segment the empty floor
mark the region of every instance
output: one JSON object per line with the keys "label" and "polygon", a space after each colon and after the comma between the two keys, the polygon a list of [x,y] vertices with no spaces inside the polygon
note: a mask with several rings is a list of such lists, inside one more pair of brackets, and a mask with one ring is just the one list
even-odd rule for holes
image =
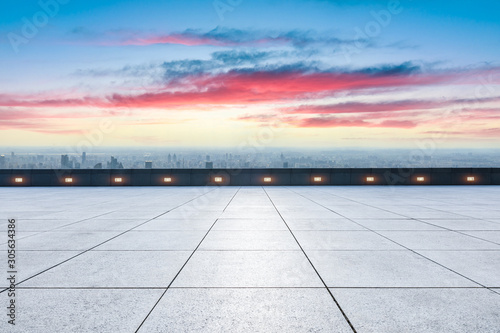
{"label": "empty floor", "polygon": [[[16,218],[17,258],[16,327],[9,325],[5,313],[0,324],[1,332],[348,332],[500,332],[500,187],[467,186],[462,187],[276,187],[48,188],[0,188],[2,244],[7,275],[7,219]],[[4,310],[8,304],[7,279],[0,297]]]}

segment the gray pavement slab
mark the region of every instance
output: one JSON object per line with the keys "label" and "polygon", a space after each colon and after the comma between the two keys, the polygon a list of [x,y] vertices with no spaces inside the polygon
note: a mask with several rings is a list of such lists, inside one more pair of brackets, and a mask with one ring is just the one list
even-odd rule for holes
{"label": "gray pavement slab", "polygon": [[175,288],[168,291],[138,332],[331,332],[346,333],[352,331],[325,288],[315,289],[278,289],[260,288],[234,289],[230,288],[222,289],[179,289]]}
{"label": "gray pavement slab", "polygon": [[419,255],[407,250],[401,251],[306,251],[309,257],[328,287],[439,287],[443,288],[452,287],[479,287],[479,285]]}
{"label": "gray pavement slab", "polygon": [[95,249],[102,250],[149,250],[164,251],[168,250],[183,251],[194,250],[207,232],[202,230],[188,231],[149,231],[130,231],[110,241],[103,244]]}
{"label": "gray pavement slab", "polygon": [[500,287],[500,251],[417,251],[421,254],[430,259],[487,287]]}
{"label": "gray pavement slab", "polygon": [[251,231],[253,230],[258,231],[271,230],[284,230],[288,231],[288,229],[280,217],[273,218],[253,219],[241,218],[224,218],[218,219],[212,230],[214,231],[229,230],[247,230]]}
{"label": "gray pavement slab", "polygon": [[185,263],[191,253],[187,251],[89,251],[42,274],[23,283],[21,287],[70,288],[145,288],[167,288],[177,273]]}
{"label": "gray pavement slab", "polygon": [[500,245],[494,244],[480,239],[474,238],[457,232],[442,230],[444,231],[380,231],[381,234],[394,241],[404,246],[414,250],[496,250],[500,250]]}
{"label": "gray pavement slab", "polygon": [[385,289],[344,289],[332,288],[331,291],[359,333],[370,332],[399,333],[403,332],[416,333],[454,332],[459,333],[473,332],[490,333],[498,333],[500,316],[500,295],[486,289]]}
{"label": "gray pavement slab", "polygon": [[6,320],[2,320],[0,327],[4,332],[23,333],[79,332],[83,333],[106,332],[134,332],[158,299],[163,291],[153,289],[149,290],[91,289],[78,290],[56,289],[20,289],[18,298],[19,302],[16,323],[16,327],[6,324]]}
{"label": "gray pavement slab", "polygon": [[18,241],[18,249],[23,250],[57,250],[66,251],[81,250],[79,251],[87,250],[104,242],[119,234],[119,231],[52,231],[48,232],[42,232]]}
{"label": "gray pavement slab", "polygon": [[294,231],[294,233],[302,247],[306,250],[400,250],[404,248],[371,231],[337,231],[325,230],[323,231]]}
{"label": "gray pavement slab", "polygon": [[412,219],[352,219],[357,223],[369,229],[377,231],[384,230],[442,230],[442,228],[423,221]]}
{"label": "gray pavement slab", "polygon": [[469,235],[498,244],[500,244],[500,230],[496,230],[494,231],[488,230],[490,231],[465,231],[462,233]]}
{"label": "gray pavement slab", "polygon": [[293,287],[323,287],[322,283],[305,256],[301,251],[200,251],[195,253],[174,282],[172,287]]}
{"label": "gray pavement slab", "polygon": [[198,251],[217,250],[286,250],[290,251],[293,250],[300,251],[300,248],[290,232],[287,230],[280,231],[272,230],[248,230],[226,231],[211,231],[200,246]]}

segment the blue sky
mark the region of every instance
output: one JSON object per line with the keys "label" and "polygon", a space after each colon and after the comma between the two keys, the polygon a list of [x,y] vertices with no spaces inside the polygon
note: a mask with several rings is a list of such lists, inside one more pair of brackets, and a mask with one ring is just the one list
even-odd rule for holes
{"label": "blue sky", "polygon": [[[20,145],[73,145],[104,118],[111,117],[116,129],[103,144],[112,145],[158,145],[215,146],[234,145],[277,122],[283,129],[270,145],[311,146],[414,146],[418,140],[440,140],[442,147],[498,147],[500,90],[499,85],[500,24],[498,18],[500,4],[492,1],[274,1],[225,0],[207,1],[25,1],[21,4],[8,0],[0,4],[0,117],[3,141],[14,135],[21,137]],[[30,24],[39,25],[34,32],[29,29]]]}

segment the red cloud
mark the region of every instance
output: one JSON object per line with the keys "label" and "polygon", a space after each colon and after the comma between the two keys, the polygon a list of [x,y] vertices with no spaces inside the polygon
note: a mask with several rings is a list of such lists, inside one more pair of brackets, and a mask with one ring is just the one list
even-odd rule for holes
{"label": "red cloud", "polygon": [[310,73],[298,71],[277,71],[273,72],[261,71],[250,72],[240,71],[232,71],[228,73],[213,75],[194,75],[169,84],[162,92],[133,95],[115,94],[106,98],[91,97],[58,99],[54,98],[38,99],[0,96],[0,106],[23,107],[96,107],[109,108],[118,107],[141,108],[167,108],[185,105],[242,105],[260,103],[276,103],[300,99],[318,98],[344,91],[437,84],[450,78],[445,75],[389,75],[357,73]]}
{"label": "red cloud", "polygon": [[368,121],[362,118],[357,117],[355,118],[347,118],[325,117],[316,117],[310,118],[302,119],[294,123],[296,127],[309,128],[321,128],[344,127],[363,127],[378,128],[376,127],[385,128],[393,128],[408,129],[416,127],[418,125],[415,122],[407,120],[402,121],[396,120],[385,120],[377,123]]}

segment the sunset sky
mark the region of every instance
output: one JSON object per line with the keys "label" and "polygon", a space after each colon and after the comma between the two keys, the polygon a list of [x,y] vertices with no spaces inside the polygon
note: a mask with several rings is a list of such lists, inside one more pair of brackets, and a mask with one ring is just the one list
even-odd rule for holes
{"label": "sunset sky", "polygon": [[234,147],[250,140],[260,140],[264,145],[280,147],[414,147],[433,139],[443,148],[500,148],[500,1],[371,1],[268,0],[128,1],[64,0],[20,1],[6,0],[0,4],[0,146],[72,146],[86,140],[102,146],[157,146]]}

